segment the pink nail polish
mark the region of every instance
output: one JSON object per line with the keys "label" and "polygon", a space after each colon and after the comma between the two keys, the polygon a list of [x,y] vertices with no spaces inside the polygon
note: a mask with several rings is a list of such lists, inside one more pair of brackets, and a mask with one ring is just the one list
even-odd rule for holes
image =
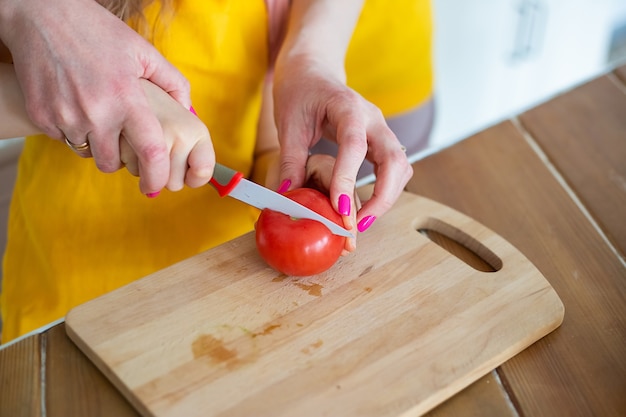
{"label": "pink nail polish", "polygon": [[197,116],[197,114],[194,108],[193,107],[192,105],[189,109],[191,113],[192,113]]}
{"label": "pink nail polish", "polygon": [[376,217],[374,216],[366,216],[358,223],[357,228],[359,232],[363,232],[367,230],[373,223],[376,219]]}
{"label": "pink nail polish", "polygon": [[278,193],[282,194],[289,190],[289,188],[291,185],[291,180],[287,179],[285,179],[281,184],[278,190]]}
{"label": "pink nail polish", "polygon": [[160,191],[156,191],[158,192],[148,193],[145,195],[149,198],[153,198],[157,197],[160,193]]}
{"label": "pink nail polish", "polygon": [[351,205],[350,198],[349,196],[345,194],[341,194],[339,197],[338,202],[338,211],[341,215],[345,216],[349,216],[350,214]]}

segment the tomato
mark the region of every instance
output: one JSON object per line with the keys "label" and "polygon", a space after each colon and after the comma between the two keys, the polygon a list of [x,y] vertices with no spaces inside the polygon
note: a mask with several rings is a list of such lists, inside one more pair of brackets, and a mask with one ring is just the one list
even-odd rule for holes
{"label": "tomato", "polygon": [[[327,270],[335,263],[341,254],[345,244],[345,237],[333,234],[326,226],[316,220],[294,218],[282,213],[268,209],[264,209],[259,216],[255,227],[256,231],[256,244],[260,255],[271,267],[285,274],[295,276],[305,276],[318,274]],[[334,210],[328,197],[315,189],[307,188],[299,188],[285,193],[284,195],[315,211],[343,227],[342,217]]]}

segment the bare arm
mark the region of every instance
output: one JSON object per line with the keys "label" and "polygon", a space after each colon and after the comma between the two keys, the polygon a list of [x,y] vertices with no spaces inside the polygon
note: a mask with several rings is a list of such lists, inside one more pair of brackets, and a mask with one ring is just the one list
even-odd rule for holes
{"label": "bare arm", "polygon": [[293,0],[287,35],[276,62],[274,85],[275,110],[281,149],[280,179],[290,178],[296,188],[304,181],[308,151],[322,136],[337,143],[339,148],[331,179],[330,196],[336,210],[344,215],[354,189],[359,168],[365,157],[374,164],[377,178],[373,196],[358,212],[359,232],[367,229],[375,218],[384,214],[397,199],[412,174],[412,170],[398,140],[387,125],[381,111],[345,84],[344,58],[363,4],[363,0]]}
{"label": "bare arm", "polygon": [[[210,135],[205,125],[190,112],[159,87],[147,80],[140,80],[141,87],[146,95],[151,110],[157,118],[171,163],[175,170],[170,173],[166,188],[175,191],[180,189],[185,185],[196,188],[207,183],[211,178],[215,160]],[[29,118],[25,108],[24,98],[16,77],[13,65],[0,63],[0,139],[25,136],[42,132]],[[120,143],[120,157],[130,174],[141,176],[141,162],[134,150],[123,137]]]}
{"label": "bare arm", "polygon": [[272,80],[272,76],[268,75],[265,79],[262,96],[262,102],[256,137],[252,178],[256,182],[275,190],[280,186],[279,181],[278,162],[279,158],[280,146],[278,139],[278,134],[275,123],[273,114],[274,106],[272,94],[273,85]]}
{"label": "bare arm", "polygon": [[0,139],[5,139],[36,134],[41,132],[28,117],[25,107],[23,95],[18,83],[13,66],[9,64],[1,63],[0,66]]}

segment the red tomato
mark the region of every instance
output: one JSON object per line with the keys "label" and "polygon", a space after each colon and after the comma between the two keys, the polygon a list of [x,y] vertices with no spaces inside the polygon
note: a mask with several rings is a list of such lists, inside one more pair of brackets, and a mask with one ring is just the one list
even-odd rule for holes
{"label": "red tomato", "polygon": [[[259,216],[255,227],[256,231],[256,244],[261,257],[273,268],[288,275],[297,276],[305,276],[318,274],[327,270],[337,261],[345,245],[345,237],[333,234],[328,228],[318,221],[307,219],[297,219],[276,211],[264,209]],[[328,197],[315,189],[305,188],[300,188],[285,193],[284,195],[311,209],[342,226],[343,222],[341,216],[334,210]]]}

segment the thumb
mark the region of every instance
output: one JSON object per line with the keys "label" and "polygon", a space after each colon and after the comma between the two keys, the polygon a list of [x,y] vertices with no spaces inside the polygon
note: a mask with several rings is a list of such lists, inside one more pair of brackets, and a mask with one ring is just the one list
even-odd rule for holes
{"label": "thumb", "polygon": [[191,108],[190,87],[189,82],[179,70],[168,61],[151,45],[149,51],[143,64],[144,65],[142,77],[151,81],[169,94],[177,101],[187,109]]}

